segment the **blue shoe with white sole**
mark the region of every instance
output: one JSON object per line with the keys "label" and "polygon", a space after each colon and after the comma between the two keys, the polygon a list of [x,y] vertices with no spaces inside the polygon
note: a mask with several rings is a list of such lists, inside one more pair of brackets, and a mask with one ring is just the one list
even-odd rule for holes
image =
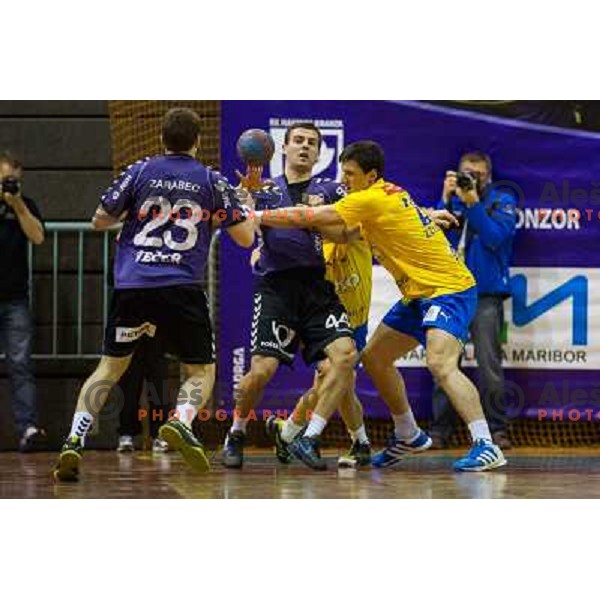
{"label": "blue shoe with white sole", "polygon": [[507,462],[501,450],[498,446],[487,440],[481,439],[475,441],[466,456],[458,460],[454,464],[454,471],[477,472],[492,470],[504,466]]}
{"label": "blue shoe with white sole", "polygon": [[371,463],[373,467],[380,468],[386,468],[395,465],[408,455],[423,452],[432,446],[432,440],[428,434],[421,430],[418,435],[412,442],[401,441],[394,433],[389,439],[387,447],[374,455]]}

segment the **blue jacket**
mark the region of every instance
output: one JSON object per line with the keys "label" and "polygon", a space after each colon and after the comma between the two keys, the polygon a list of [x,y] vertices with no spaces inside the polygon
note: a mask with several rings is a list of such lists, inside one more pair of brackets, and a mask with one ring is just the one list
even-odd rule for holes
{"label": "blue jacket", "polygon": [[[469,208],[457,196],[453,196],[447,205],[441,199],[437,208],[447,208],[462,221],[465,217],[468,223],[466,235],[465,254],[465,262],[475,277],[479,294],[500,294],[506,297],[511,294],[509,268],[512,258],[514,237],[516,230],[516,203],[514,197],[505,191],[491,188],[485,190],[481,200]],[[454,249],[458,247],[463,228],[446,231],[447,236]]]}

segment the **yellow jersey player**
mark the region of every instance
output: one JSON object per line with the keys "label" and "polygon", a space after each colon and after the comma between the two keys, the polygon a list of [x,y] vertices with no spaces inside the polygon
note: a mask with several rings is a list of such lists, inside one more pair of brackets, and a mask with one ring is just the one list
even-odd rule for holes
{"label": "yellow jersey player", "polygon": [[[425,450],[431,446],[431,439],[417,425],[408,402],[404,382],[393,363],[421,343],[426,347],[427,365],[434,378],[447,394],[458,413],[468,426],[473,444],[467,455],[455,463],[454,468],[460,471],[485,471],[505,465],[506,461],[500,449],[493,444],[476,387],[458,368],[458,361],[477,303],[475,282],[470,272],[454,253],[443,233],[428,213],[414,203],[407,192],[383,179],[384,155],[380,146],[371,140],[352,144],[345,149],[340,158],[344,182],[351,193],[334,205],[313,208],[297,207],[282,213],[255,214],[264,225],[287,228],[301,224],[318,228],[341,226],[351,230],[359,226],[381,264],[394,276],[402,298],[386,315],[362,353],[362,363],[391,412],[394,423],[394,433],[387,446],[373,458],[373,466],[386,467],[395,464],[407,454]],[[470,192],[458,189],[457,193],[461,198]]]}

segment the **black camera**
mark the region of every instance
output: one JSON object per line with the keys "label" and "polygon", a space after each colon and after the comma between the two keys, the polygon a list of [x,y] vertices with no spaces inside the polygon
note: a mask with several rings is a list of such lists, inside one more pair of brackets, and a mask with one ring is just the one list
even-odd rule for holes
{"label": "black camera", "polygon": [[13,195],[19,195],[21,187],[19,179],[12,177],[6,177],[0,181],[0,192],[4,194],[5,193]]}
{"label": "black camera", "polygon": [[478,180],[477,176],[471,173],[465,172],[458,172],[456,175],[457,187],[466,192],[476,189],[478,185]]}

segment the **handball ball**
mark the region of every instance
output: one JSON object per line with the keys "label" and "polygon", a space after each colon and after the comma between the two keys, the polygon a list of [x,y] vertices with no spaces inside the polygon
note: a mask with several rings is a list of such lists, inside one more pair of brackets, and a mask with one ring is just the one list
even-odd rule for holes
{"label": "handball ball", "polygon": [[275,147],[273,138],[266,132],[260,129],[249,129],[242,133],[237,142],[237,152],[241,160],[246,164],[254,166],[262,166],[269,163],[274,153]]}

